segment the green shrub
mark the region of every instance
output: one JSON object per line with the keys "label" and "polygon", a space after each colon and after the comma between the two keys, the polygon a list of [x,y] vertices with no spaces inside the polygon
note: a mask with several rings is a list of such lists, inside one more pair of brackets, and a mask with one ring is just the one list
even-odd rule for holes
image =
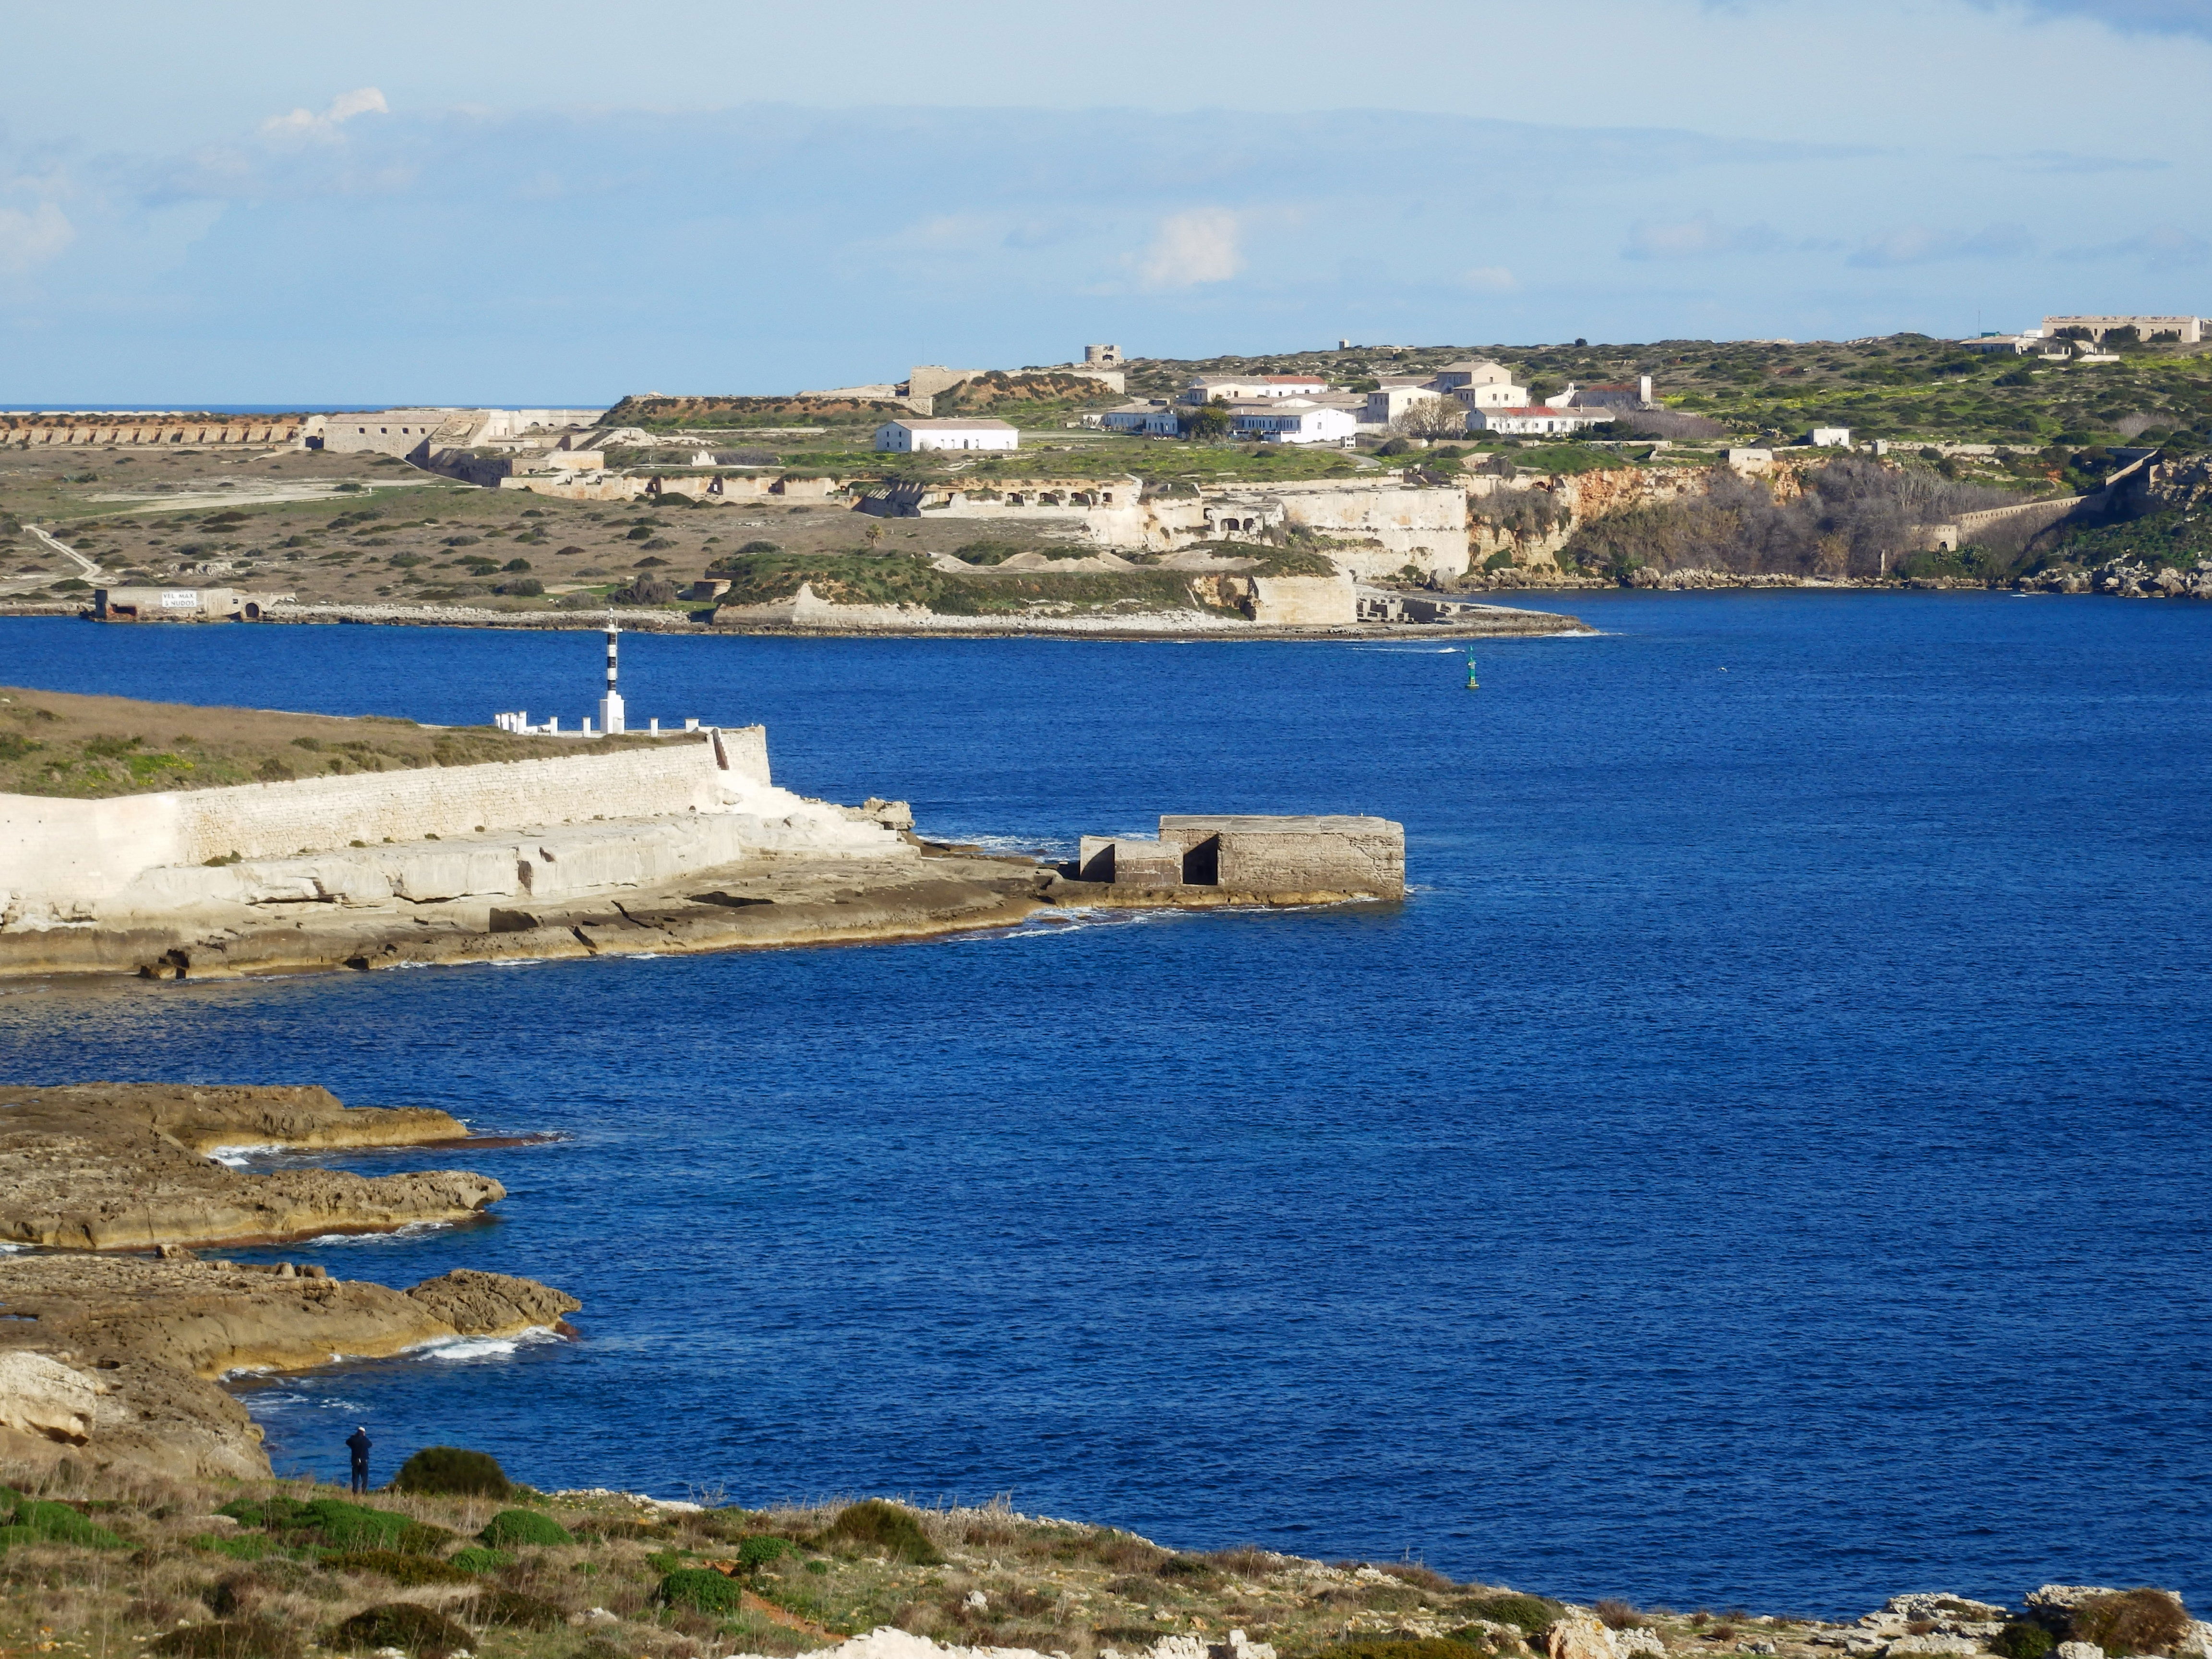
{"label": "green shrub", "polygon": [[310,1508],[307,1503],[281,1495],[263,1499],[239,1498],[223,1505],[214,1512],[238,1522],[241,1526],[278,1531],[302,1525]]}
{"label": "green shrub", "polygon": [[1506,1594],[1473,1600],[1458,1604],[1457,1611],[1480,1620],[1516,1626],[1531,1640],[1538,1638],[1564,1613],[1564,1607],[1558,1602],[1533,1595]]}
{"label": "green shrub", "polygon": [[845,1507],[822,1535],[828,1540],[881,1549],[892,1559],[915,1565],[939,1565],[945,1559],[926,1535],[914,1510],[879,1499],[866,1499]]}
{"label": "green shrub", "polygon": [[521,1545],[552,1547],[574,1543],[574,1535],[551,1517],[526,1510],[515,1509],[499,1511],[477,1535],[481,1542],[495,1548]]}
{"label": "green shrub", "polygon": [[33,1528],[12,1524],[0,1525],[0,1552],[17,1545],[35,1544],[47,1541]]}
{"label": "green shrub", "polygon": [[542,1598],[514,1590],[498,1589],[474,1599],[460,1609],[477,1626],[543,1631],[556,1628],[565,1624],[566,1617],[561,1607]]}
{"label": "green shrub", "polygon": [[2168,1652],[2189,1633],[2191,1620],[2180,1601],[2172,1594],[2148,1587],[2140,1587],[2123,1592],[2090,1598],[2073,1608],[2069,1627],[2073,1639],[2094,1644],[2111,1654],[2154,1654]]}
{"label": "green shrub", "polygon": [[319,1541],[333,1549],[346,1552],[402,1548],[402,1536],[417,1524],[405,1515],[325,1498],[302,1505],[302,1512],[283,1531],[301,1537],[301,1541]]}
{"label": "green shrub", "polygon": [[330,1554],[323,1558],[321,1565],[338,1572],[373,1572],[406,1587],[474,1583],[476,1576],[470,1571],[427,1554],[402,1553],[391,1550],[370,1550]]}
{"label": "green shrub", "polygon": [[1161,1577],[1181,1577],[1196,1579],[1206,1579],[1218,1576],[1218,1570],[1211,1563],[1198,1556],[1179,1553],[1171,1555],[1159,1563],[1155,1571]]}
{"label": "green shrub", "polygon": [[447,1558],[447,1562],[471,1574],[483,1574],[512,1564],[515,1559],[511,1553],[471,1545]]}
{"label": "green shrub", "polygon": [[1991,1643],[1992,1650],[2008,1659],[2044,1659],[2056,1645],[2056,1639],[2049,1632],[2033,1623],[2014,1623],[2008,1626]]}
{"label": "green shrub", "polygon": [[689,1607],[710,1615],[741,1611],[744,1590],[738,1582],[709,1568],[685,1568],[665,1573],[661,1581],[658,1597],[665,1605]]}
{"label": "green shrub", "polygon": [[507,1498],[513,1486],[496,1461],[488,1454],[447,1447],[430,1447],[417,1451],[404,1463],[392,1481],[393,1489],[410,1492]]}
{"label": "green shrub", "polygon": [[27,1530],[37,1540],[100,1548],[126,1548],[125,1541],[112,1532],[91,1522],[68,1504],[26,1498],[17,1507],[11,1528]]}
{"label": "green shrub", "polygon": [[740,1545],[738,1559],[741,1570],[751,1571],[785,1555],[797,1553],[799,1547],[788,1540],[777,1536],[763,1534],[746,1537]]}
{"label": "green shrub", "polygon": [[417,1603],[395,1602],[371,1607],[339,1623],[327,1634],[326,1646],[373,1650],[393,1646],[422,1659],[433,1659],[472,1648],[469,1632],[444,1615]]}
{"label": "green shrub", "polygon": [[297,1659],[301,1650],[300,1638],[292,1628],[264,1617],[217,1621],[173,1631],[149,1643],[144,1651],[179,1659]]}

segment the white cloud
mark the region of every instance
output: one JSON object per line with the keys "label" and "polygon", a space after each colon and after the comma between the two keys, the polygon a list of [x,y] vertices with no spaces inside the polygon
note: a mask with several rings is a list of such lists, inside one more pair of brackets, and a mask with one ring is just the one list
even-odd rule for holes
{"label": "white cloud", "polygon": [[1462,280],[1468,287],[1480,291],[1502,292],[1512,290],[1519,285],[1510,269],[1501,266],[1474,267],[1464,273]]}
{"label": "white cloud", "polygon": [[2160,226],[2127,239],[2098,246],[2068,249],[2063,257],[2074,260],[2088,261],[2117,258],[2135,258],[2151,270],[2200,270],[2212,258],[2212,242],[2172,226]]}
{"label": "white cloud", "polygon": [[271,118],[263,123],[261,130],[265,137],[280,139],[307,139],[326,143],[335,139],[344,124],[366,113],[388,114],[390,110],[382,91],[370,86],[339,94],[320,115],[301,106],[285,115]]}
{"label": "white cloud", "polygon": [[1139,276],[1144,287],[1153,289],[1188,287],[1230,280],[1243,269],[1243,260],[1239,244],[1241,225],[1238,215],[1224,209],[1199,209],[1171,215],[1162,221],[1156,238],[1142,257]]}
{"label": "white cloud", "polygon": [[1868,237],[1846,261],[1851,266],[1865,268],[1888,268],[1966,258],[2016,258],[2030,251],[2033,243],[2024,226],[1998,223],[1973,233],[1936,229],[1924,225],[1910,225]]}
{"label": "white cloud", "polygon": [[16,276],[62,253],[76,238],[76,229],[68,218],[53,203],[43,203],[33,210],[0,209],[0,272]]}
{"label": "white cloud", "polygon": [[1775,251],[1784,240],[1771,226],[1760,222],[1741,226],[1723,225],[1711,211],[1705,211],[1678,222],[1638,221],[1631,228],[1623,257],[1640,260],[1686,259]]}

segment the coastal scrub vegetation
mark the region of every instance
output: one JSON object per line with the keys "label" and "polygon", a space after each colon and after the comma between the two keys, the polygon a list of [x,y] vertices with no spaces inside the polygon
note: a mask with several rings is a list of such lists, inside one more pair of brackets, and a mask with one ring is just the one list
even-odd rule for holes
{"label": "coastal scrub vegetation", "polygon": [[1859,439],[2045,446],[2121,442],[2160,444],[2176,453],[2212,447],[2212,353],[2201,347],[2107,337],[2113,362],[2054,362],[2006,352],[1979,355],[1954,342],[1911,332],[1844,341],[1723,341],[1679,339],[1637,343],[1364,347],[1194,360],[1144,359],[1127,367],[1131,396],[1174,396],[1195,374],[1316,374],[1341,386],[1387,375],[1430,374],[1461,357],[1490,358],[1510,368],[1534,395],[1575,383],[1625,382],[1649,374],[1673,413],[1710,420],[1711,428],[1633,430],[1677,441],[1735,434],[1753,441],[1786,441],[1816,426],[1850,426]]}
{"label": "coastal scrub vegetation", "polygon": [[[424,1659],[720,1659],[732,1653],[797,1656],[886,1625],[951,1644],[1022,1648],[1094,1659],[1109,1648],[1138,1656],[1169,1635],[1218,1643],[1235,1628],[1291,1659],[1538,1659],[1555,1621],[1583,1613],[1553,1599],[1452,1579],[1416,1561],[1320,1563],[1247,1545],[1212,1551],[1174,1550],[1124,1531],[1023,1516],[1005,1504],[931,1510],[885,1499],[758,1509],[668,1505],[607,1492],[544,1494],[518,1486],[505,1498],[387,1490],[355,1499],[306,1481],[210,1485],[85,1469],[67,1459],[44,1477],[14,1470],[0,1515],[0,1647],[88,1659],[141,1647],[177,1659],[303,1659],[310,1650],[368,1655],[388,1647]],[[1733,1613],[1719,1623],[1600,1602],[1605,1623],[1647,1632],[1667,1656],[1730,1656],[1747,1626],[1789,1659],[1832,1653],[1837,1626]],[[2165,1638],[2180,1604],[2140,1589],[2087,1602],[2073,1616],[2123,1650]]]}
{"label": "coastal scrub vegetation", "polygon": [[395,1475],[392,1484],[397,1490],[411,1492],[471,1495],[504,1498],[511,1486],[496,1460],[487,1454],[456,1448],[440,1446],[420,1449],[409,1457]]}
{"label": "coastal scrub vegetation", "polygon": [[975,575],[947,572],[911,555],[854,552],[827,557],[787,554],[732,555],[716,560],[712,568],[732,584],[720,602],[736,606],[788,599],[805,584],[819,598],[835,604],[916,605],[945,615],[1024,614],[1041,604],[1089,611],[1133,604],[1151,611],[1195,611],[1211,607],[1195,595],[1187,577],[1173,571],[1087,572],[1057,573],[1043,570],[998,574],[980,566]]}
{"label": "coastal scrub vegetation", "polygon": [[[577,753],[576,744],[558,738],[523,737],[491,727],[423,727],[410,720],[378,716],[342,718],[240,708],[166,704],[0,686],[0,793],[79,799],[222,787],[243,783],[564,756]],[[656,739],[637,735],[600,740],[593,748],[649,745]]]}

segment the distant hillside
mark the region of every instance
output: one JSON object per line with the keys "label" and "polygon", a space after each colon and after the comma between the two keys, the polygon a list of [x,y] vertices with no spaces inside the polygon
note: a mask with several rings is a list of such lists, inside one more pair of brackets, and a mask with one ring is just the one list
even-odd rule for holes
{"label": "distant hillside", "polygon": [[1058,416],[1078,408],[1121,404],[1123,398],[1094,379],[1047,371],[1012,374],[994,370],[934,395],[932,412],[937,416],[986,416],[1018,422],[1023,415]]}
{"label": "distant hillside", "polygon": [[1903,334],[1879,338],[1794,344],[1674,339],[1645,344],[1374,347],[1201,360],[1142,360],[1128,366],[1133,395],[1169,396],[1197,374],[1312,373],[1356,387],[1381,375],[1426,374],[1460,357],[1491,358],[1516,370],[1537,397],[1579,383],[1626,381],[1648,373],[1669,405],[1715,416],[1735,432],[1755,438],[1801,434],[1814,424],[1850,426],[1857,438],[2069,446],[2141,441],[2182,452],[2212,447],[2212,350],[2172,344],[2132,347],[2111,364],[2048,364],[2010,355],[1979,355],[1925,335]]}

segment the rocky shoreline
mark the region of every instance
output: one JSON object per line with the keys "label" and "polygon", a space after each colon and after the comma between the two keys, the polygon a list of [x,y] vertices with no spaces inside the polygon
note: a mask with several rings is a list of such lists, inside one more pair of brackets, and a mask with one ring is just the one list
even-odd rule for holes
{"label": "rocky shoreline", "polygon": [[751,1508],[605,1491],[426,1497],[392,1492],[348,1504],[303,1484],[274,1486],[257,1425],[220,1384],[227,1375],[391,1355],[461,1337],[562,1330],[576,1298],[532,1280],[459,1270],[404,1290],[331,1279],[313,1266],[194,1259],[191,1246],[477,1215],[503,1191],[489,1178],[450,1170],[370,1179],[308,1170],[249,1176],[208,1156],[228,1149],[470,1145],[464,1123],[434,1109],[348,1109],[321,1088],[83,1084],[0,1087],[0,1233],[19,1242],[0,1262],[0,1494],[15,1517],[0,1537],[0,1621],[103,1551],[134,1551],[111,1601],[38,1602],[37,1619],[188,1659],[307,1659],[307,1629],[325,1650],[368,1652],[398,1644],[415,1659],[1906,1659],[1989,1654],[1997,1659],[2212,1659],[2212,1630],[2169,1591],[2050,1583],[2006,1605],[1948,1592],[1912,1591],[1850,1620],[1570,1601],[1446,1577],[1417,1563],[1322,1562],[1252,1547],[1182,1552],[1114,1528],[1019,1515],[1006,1506],[925,1510],[884,1500]]}
{"label": "rocky shoreline", "polygon": [[345,1108],[321,1088],[88,1084],[0,1086],[0,1232],[10,1253],[0,1258],[0,1459],[37,1470],[69,1456],[95,1468],[147,1469],[184,1479],[268,1477],[259,1430],[218,1381],[234,1371],[307,1369],[343,1357],[384,1357],[464,1337],[501,1337],[559,1326],[578,1300],[533,1280],[460,1269],[404,1290],[330,1279],[320,1267],[197,1259],[196,1249],[477,1220],[506,1191],[489,1177],[453,1169],[371,1178],[317,1169],[247,1175],[207,1154],[229,1146],[266,1150],[466,1144],[466,1127],[443,1111]]}

